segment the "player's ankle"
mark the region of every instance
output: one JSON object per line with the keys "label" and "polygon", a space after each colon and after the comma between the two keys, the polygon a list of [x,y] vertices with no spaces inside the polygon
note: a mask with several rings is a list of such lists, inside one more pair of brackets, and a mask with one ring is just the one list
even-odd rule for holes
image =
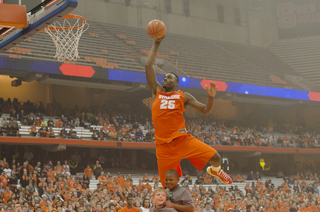
{"label": "player's ankle", "polygon": [[220,167],[221,166],[217,167],[211,165],[211,169],[216,172],[219,172],[220,168]]}

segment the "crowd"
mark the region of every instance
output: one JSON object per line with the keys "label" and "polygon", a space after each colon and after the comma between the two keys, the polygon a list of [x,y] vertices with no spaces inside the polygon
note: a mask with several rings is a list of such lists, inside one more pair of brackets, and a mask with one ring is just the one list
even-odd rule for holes
{"label": "crowd", "polygon": [[[156,174],[151,178],[145,173],[136,185],[130,173],[124,177],[120,172],[116,175],[112,175],[103,168],[98,160],[93,166],[88,166],[83,170],[75,172],[75,163],[71,160],[62,162],[58,161],[54,164],[49,160],[46,164],[38,160],[33,167],[27,160],[20,164],[14,160],[8,161],[4,157],[0,162],[0,211],[29,212],[33,211],[42,212],[61,211],[66,212],[81,211],[94,212],[161,211],[186,211],[207,212],[218,211],[223,212],[256,211],[271,212],[296,211],[307,212],[320,211],[320,199],[319,195],[320,187],[317,173],[297,173],[293,178],[286,177],[281,185],[275,186],[270,179],[264,179],[260,174],[251,172],[246,176],[236,175],[233,179],[235,184],[228,187],[221,186],[219,180],[205,173],[200,173],[196,180],[187,174],[180,181],[174,179],[170,181],[170,175],[168,178],[167,191],[160,188],[159,178]],[[97,184],[95,189],[89,188],[93,179],[96,179]],[[168,199],[165,205],[161,202],[164,198]],[[187,208],[184,210],[178,210],[182,206]],[[181,198],[178,202],[176,198]],[[182,191],[188,192],[182,194]],[[166,194],[163,198],[160,196]]]}
{"label": "crowd", "polygon": [[[29,133],[33,136],[55,138],[55,137],[80,139],[74,128],[79,127],[89,128],[92,132],[92,140],[114,140],[124,142],[154,142],[154,135],[152,122],[149,117],[119,113],[98,112],[94,113],[91,109],[75,107],[71,112],[55,102],[48,104],[46,110],[42,102],[38,105],[28,102],[21,104],[17,99],[5,101],[0,97],[0,112],[10,113],[10,118],[8,121],[4,115],[0,122],[0,135],[5,136],[19,136],[19,131],[18,120],[22,126],[30,126]],[[255,127],[247,128],[235,126],[227,128],[223,122],[219,123],[211,120],[202,120],[201,118],[192,120],[186,119],[186,127],[189,134],[210,145],[252,146],[275,147],[298,148],[319,148],[319,144],[320,134],[314,132],[310,133],[301,127],[293,127],[290,129],[279,128],[275,129],[268,127]],[[54,114],[56,118],[55,121],[51,118],[44,120],[43,116],[43,112],[49,115]],[[273,131],[276,130],[283,132],[284,136],[274,136]],[[61,129],[59,133],[53,130],[54,127]],[[98,126],[98,130],[90,128],[90,126]],[[290,136],[284,133],[289,132]]]}

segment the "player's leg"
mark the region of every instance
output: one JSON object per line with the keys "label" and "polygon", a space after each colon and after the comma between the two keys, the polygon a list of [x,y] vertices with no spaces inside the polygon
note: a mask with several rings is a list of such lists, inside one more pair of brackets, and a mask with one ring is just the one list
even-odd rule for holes
{"label": "player's leg", "polygon": [[174,149],[173,145],[175,144],[172,143],[168,144],[162,144],[156,145],[156,152],[158,168],[159,175],[161,183],[163,187],[166,187],[165,182],[165,176],[167,171],[171,169],[174,169],[178,171],[180,178],[182,175],[182,173],[180,165],[181,158],[179,156],[175,151],[171,151]]}
{"label": "player's leg", "polygon": [[208,162],[212,165],[207,168],[207,171],[209,174],[219,178],[224,184],[231,184],[232,180],[229,175],[224,172],[221,168],[220,163],[221,165],[221,157],[217,151],[208,145],[191,136],[188,136],[187,140],[184,142],[180,142],[179,149],[180,154],[182,154],[183,158],[188,158],[193,165],[199,170],[201,170]]}
{"label": "player's leg", "polygon": [[171,160],[161,159],[158,158],[158,162],[157,160],[158,165],[158,169],[161,185],[162,183],[162,187],[166,188],[167,187],[165,183],[165,176],[168,170],[173,169],[174,169],[179,173],[179,177],[183,176],[182,175],[182,172],[180,164],[180,160],[176,160],[172,159]]}

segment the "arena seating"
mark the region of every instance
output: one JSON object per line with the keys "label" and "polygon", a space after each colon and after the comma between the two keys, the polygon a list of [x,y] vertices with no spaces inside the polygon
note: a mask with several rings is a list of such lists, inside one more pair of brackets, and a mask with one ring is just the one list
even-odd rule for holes
{"label": "arena seating", "polygon": [[[275,186],[275,187],[279,187],[283,183],[283,179],[282,178],[278,178],[271,176],[266,176],[262,178],[261,182],[263,182],[264,183],[266,179],[270,179]],[[245,187],[247,182],[249,182],[251,186],[252,181],[253,182],[257,182],[254,180],[245,180],[247,181],[242,183],[238,182],[234,182],[232,185],[233,187],[238,186],[238,189],[245,193]],[[140,174],[131,174],[132,176],[133,181],[133,185],[138,185],[140,180],[142,179],[142,175]],[[90,190],[93,190],[97,188],[97,184],[99,183],[99,180],[96,180],[93,176],[90,180],[90,187],[89,185]],[[205,184],[203,185],[207,190],[210,186],[214,191],[217,185],[218,184]],[[193,180],[191,185],[189,185],[190,190],[195,184],[195,180],[198,178],[195,176],[191,176]],[[225,187],[229,188],[230,186],[231,185],[226,185],[221,183],[221,184],[218,185],[221,187]],[[307,180],[305,181],[309,184],[314,182],[314,180]],[[116,171],[115,173],[109,173],[113,176],[115,176],[117,175]],[[153,182],[152,182],[149,183],[153,188],[154,184]],[[180,179],[180,184],[184,178],[182,176]],[[148,175],[149,178],[152,179],[153,175]]]}
{"label": "arena seating", "polygon": [[316,85],[320,85],[320,75],[319,71],[320,67],[319,55],[320,41],[318,37],[314,39],[304,40],[294,40],[282,42],[277,43],[270,46],[270,50],[273,52],[281,59],[286,63],[291,66],[292,69],[302,77],[312,82]]}
{"label": "arena seating", "polygon": [[[165,58],[174,65],[182,72],[192,77],[211,79],[215,80],[278,87],[293,87],[292,85],[275,82],[270,77],[271,73],[280,78],[286,73],[292,73],[293,70],[276,57],[269,49],[247,46],[205,39],[196,38],[168,33],[160,48],[160,57]],[[140,60],[140,56],[146,56],[153,43],[153,39],[149,37],[144,29],[89,21],[90,28],[81,36],[79,47],[79,53],[80,57],[75,64],[97,66],[108,68],[114,68],[135,71],[144,71],[144,65]],[[6,56],[11,56],[15,53],[21,54],[21,58],[50,61],[54,61],[55,47],[51,38],[44,31],[17,45],[20,49],[14,48],[3,55]],[[21,49],[25,49],[30,49],[29,53],[20,53]]]}

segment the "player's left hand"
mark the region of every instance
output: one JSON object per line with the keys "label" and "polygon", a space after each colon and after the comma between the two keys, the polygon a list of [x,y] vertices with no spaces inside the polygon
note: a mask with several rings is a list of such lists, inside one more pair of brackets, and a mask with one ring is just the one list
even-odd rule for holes
{"label": "player's left hand", "polygon": [[217,88],[216,84],[211,81],[210,82],[210,86],[209,88],[206,84],[205,87],[206,85],[206,90],[209,96],[211,97],[215,97],[218,86]]}
{"label": "player's left hand", "polygon": [[168,207],[173,208],[174,206],[174,204],[172,202],[168,201],[165,202],[166,207]]}

